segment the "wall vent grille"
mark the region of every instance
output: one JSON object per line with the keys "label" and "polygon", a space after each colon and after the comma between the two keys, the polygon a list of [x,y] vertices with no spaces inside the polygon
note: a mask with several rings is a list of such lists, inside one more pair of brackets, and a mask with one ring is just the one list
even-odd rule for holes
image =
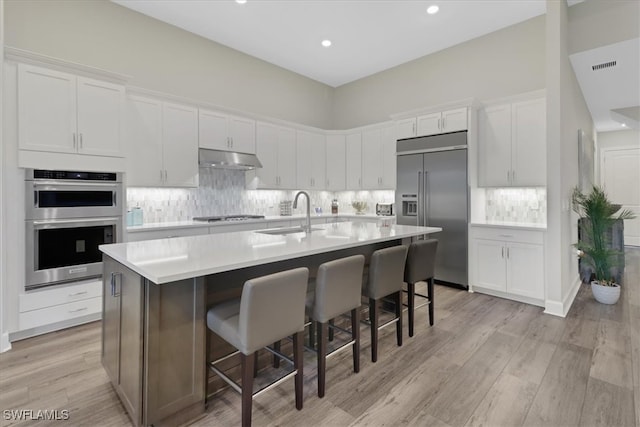
{"label": "wall vent grille", "polygon": [[595,65],[592,66],[592,70],[595,71],[596,71],[609,68],[616,66],[617,62],[618,61],[611,61],[609,62],[603,63]]}

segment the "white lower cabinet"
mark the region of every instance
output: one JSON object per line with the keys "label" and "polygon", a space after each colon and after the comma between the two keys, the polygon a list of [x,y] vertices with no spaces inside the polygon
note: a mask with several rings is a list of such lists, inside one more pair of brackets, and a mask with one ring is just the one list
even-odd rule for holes
{"label": "white lower cabinet", "polygon": [[541,305],[544,301],[544,236],[543,231],[482,227],[472,227],[471,234],[471,283],[474,291],[491,293],[508,298]]}

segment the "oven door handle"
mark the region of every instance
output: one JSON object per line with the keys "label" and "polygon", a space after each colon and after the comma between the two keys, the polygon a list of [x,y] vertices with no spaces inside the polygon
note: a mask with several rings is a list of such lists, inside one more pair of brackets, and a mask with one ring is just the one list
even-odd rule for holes
{"label": "oven door handle", "polygon": [[119,276],[122,281],[122,273],[120,272],[113,272],[111,273],[110,282],[111,292],[111,296],[115,297],[119,297],[120,295],[120,290],[117,289],[117,282],[116,277]]}
{"label": "oven door handle", "polygon": [[36,182],[32,182],[34,187],[43,187],[41,186],[50,187],[59,187],[63,186],[74,187],[85,187],[89,188],[94,187],[116,187],[120,185],[120,183],[115,183],[93,182],[93,181],[89,183],[85,182],[72,182],[50,181],[40,181]]}
{"label": "oven door handle", "polygon": [[94,224],[97,223],[108,224],[121,221],[120,217],[101,217],[99,218],[86,218],[70,219],[58,220],[60,219],[52,220],[36,220],[32,221],[34,228],[44,228],[47,226],[51,226],[67,224],[83,224],[90,223]]}

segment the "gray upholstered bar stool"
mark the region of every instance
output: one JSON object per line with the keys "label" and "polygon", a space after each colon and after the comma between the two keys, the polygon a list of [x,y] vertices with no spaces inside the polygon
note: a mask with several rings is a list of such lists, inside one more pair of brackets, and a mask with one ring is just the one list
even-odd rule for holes
{"label": "gray upholstered bar stool", "polygon": [[[410,337],[414,336],[414,310],[428,304],[429,320],[429,324],[432,326],[434,322],[434,292],[433,287],[435,262],[438,240],[433,239],[415,241],[409,246],[405,270],[404,279],[407,285],[408,328]],[[415,292],[416,284],[420,282],[426,282],[427,286],[427,295],[420,294]],[[426,298],[427,302],[416,307],[415,304],[415,296]]]}
{"label": "gray upholstered bar stool", "polygon": [[[306,310],[309,317],[316,322],[317,330],[317,348],[316,346],[318,372],[317,376],[318,390],[318,396],[323,397],[325,393],[326,359],[351,345],[353,353],[353,368],[355,373],[359,372],[360,335],[359,331],[362,279],[365,258],[362,254],[348,257],[320,264],[315,282],[315,287],[307,295],[307,301]],[[347,312],[351,313],[351,341],[327,354],[327,344],[329,327],[348,332],[330,323],[332,319]]]}
{"label": "gray upholstered bar stool", "polygon": [[[303,339],[305,311],[305,302],[309,270],[305,268],[298,268],[249,280],[245,282],[240,299],[229,301],[214,306],[207,312],[207,327],[237,349],[241,358],[242,388],[214,365],[231,356],[225,357],[210,363],[210,368],[234,389],[242,395],[242,426],[251,426],[252,399],[257,395],[295,375],[295,395],[296,407],[299,411],[303,405]],[[279,356],[293,364],[293,371],[253,394],[254,365],[255,361],[254,353],[267,345],[293,334],[294,357],[292,361],[283,355]]]}
{"label": "gray upholstered bar stool", "polygon": [[[402,293],[404,282],[404,271],[407,253],[407,247],[401,245],[378,250],[373,253],[370,262],[367,281],[363,289],[363,295],[369,299],[369,319],[371,323],[371,354],[372,362],[377,362],[378,330],[396,322],[397,345],[402,346]],[[395,308],[395,318],[378,327],[379,306],[383,297],[392,296]]]}

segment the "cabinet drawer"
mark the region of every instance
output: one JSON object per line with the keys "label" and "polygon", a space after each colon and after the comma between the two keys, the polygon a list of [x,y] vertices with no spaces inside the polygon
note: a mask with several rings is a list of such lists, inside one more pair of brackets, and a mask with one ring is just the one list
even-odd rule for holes
{"label": "cabinet drawer", "polygon": [[93,281],[70,285],[57,287],[53,289],[45,289],[32,291],[28,293],[19,295],[19,312],[21,313],[73,302],[83,300],[99,297],[102,295],[102,281]]}
{"label": "cabinet drawer", "polygon": [[203,227],[175,229],[145,231],[130,233],[128,233],[128,242],[132,242],[148,240],[178,237],[192,236],[199,235],[208,234],[209,230],[208,226],[203,226]]}
{"label": "cabinet drawer", "polygon": [[525,230],[510,228],[480,227],[475,227],[471,227],[471,237],[483,239],[498,240],[506,242],[517,242],[537,244],[543,244],[544,240],[544,231]]}
{"label": "cabinet drawer", "polygon": [[68,303],[26,312],[19,314],[19,329],[23,330],[37,327],[54,323],[101,312],[102,306],[102,299],[100,295],[99,297]]}

